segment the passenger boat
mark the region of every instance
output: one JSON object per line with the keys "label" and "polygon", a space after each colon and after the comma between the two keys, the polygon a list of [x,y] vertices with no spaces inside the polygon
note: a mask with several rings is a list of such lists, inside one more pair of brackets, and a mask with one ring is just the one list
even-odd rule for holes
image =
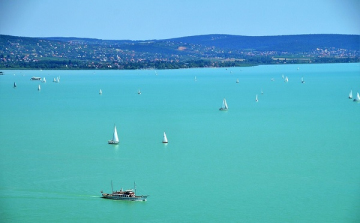
{"label": "passenger boat", "polygon": [[141,195],[137,196],[136,193],[136,185],[134,181],[134,189],[125,190],[121,189],[119,190],[121,191],[113,191],[113,186],[111,181],[112,191],[112,193],[104,193],[101,190],[102,198],[116,200],[136,201],[146,201],[148,196],[149,195]]}
{"label": "passenger boat", "polygon": [[41,77],[31,77],[30,81],[31,80],[41,80]]}

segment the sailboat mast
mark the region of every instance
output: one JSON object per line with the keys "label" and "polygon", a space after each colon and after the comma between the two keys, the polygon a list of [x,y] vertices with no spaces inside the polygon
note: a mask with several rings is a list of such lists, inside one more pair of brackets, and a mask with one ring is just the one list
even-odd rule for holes
{"label": "sailboat mast", "polygon": [[136,196],[136,184],[134,180],[134,192]]}
{"label": "sailboat mast", "polygon": [[113,189],[113,183],[111,179],[111,183],[112,193],[114,192]]}

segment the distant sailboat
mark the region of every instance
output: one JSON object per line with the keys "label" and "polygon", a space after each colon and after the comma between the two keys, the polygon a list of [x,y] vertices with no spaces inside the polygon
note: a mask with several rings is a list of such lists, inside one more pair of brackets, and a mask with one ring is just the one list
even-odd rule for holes
{"label": "distant sailboat", "polygon": [[139,96],[141,93],[140,88],[138,91]]}
{"label": "distant sailboat", "polygon": [[57,79],[55,78],[54,77],[53,82],[57,83]]}
{"label": "distant sailboat", "polygon": [[258,101],[258,96],[256,94],[256,99],[255,99],[257,103]]}
{"label": "distant sailboat", "polygon": [[13,87],[16,88],[17,86],[15,81]]}
{"label": "distant sailboat", "polygon": [[348,98],[351,99],[353,98],[352,91],[352,89],[349,94]]}
{"label": "distant sailboat", "polygon": [[288,77],[285,77],[284,82],[288,82]]}
{"label": "distant sailboat", "polygon": [[165,131],[163,134],[163,138],[162,143],[168,143],[168,141]]}
{"label": "distant sailboat", "polygon": [[60,77],[57,77],[57,81],[59,84],[60,80]]}
{"label": "distant sailboat", "polygon": [[102,90],[100,88],[99,94],[101,95],[102,94]]}
{"label": "distant sailboat", "polygon": [[238,80],[237,78],[236,83],[239,83],[239,79]]}
{"label": "distant sailboat", "polygon": [[225,97],[223,100],[223,104],[221,108],[218,110],[223,111],[227,111],[228,110],[228,106]]}
{"label": "distant sailboat", "polygon": [[305,83],[303,76],[301,79],[301,83]]}
{"label": "distant sailboat", "polygon": [[114,126],[114,131],[112,140],[110,140],[109,139],[108,144],[118,144],[119,142],[117,131],[115,124]]}
{"label": "distant sailboat", "polygon": [[357,93],[356,98],[352,101],[356,102],[360,102],[360,96],[358,92]]}
{"label": "distant sailboat", "polygon": [[46,79],[45,76],[42,80],[42,82],[46,83]]}
{"label": "distant sailboat", "polygon": [[262,88],[261,90],[261,94],[264,94]]}
{"label": "distant sailboat", "polygon": [[38,91],[42,90],[41,89],[40,85],[38,85]]}
{"label": "distant sailboat", "polygon": [[194,79],[195,83],[197,81],[197,77],[195,75]]}

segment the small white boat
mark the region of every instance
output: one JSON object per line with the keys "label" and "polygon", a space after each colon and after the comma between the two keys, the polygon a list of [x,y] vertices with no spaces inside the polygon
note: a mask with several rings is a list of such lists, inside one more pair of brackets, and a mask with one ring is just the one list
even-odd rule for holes
{"label": "small white boat", "polygon": [[138,91],[139,96],[141,93],[140,88]]}
{"label": "small white boat", "polygon": [[115,124],[114,126],[114,131],[112,140],[110,140],[109,139],[108,144],[118,144],[119,142],[117,131]]}
{"label": "small white boat", "polygon": [[236,83],[239,83],[239,79],[238,80],[237,78]]}
{"label": "small white boat", "polygon": [[42,90],[41,89],[40,85],[38,85],[38,91]]}
{"label": "small white boat", "polygon": [[288,82],[288,77],[285,77],[284,82]]}
{"label": "small white boat", "polygon": [[60,80],[60,77],[57,77],[57,81],[59,84]]}
{"label": "small white boat", "polygon": [[221,111],[228,111],[228,107],[225,97],[223,100],[223,104],[221,108],[218,109]]}
{"label": "small white boat", "polygon": [[100,88],[99,94],[101,95],[102,94],[102,90]]}
{"label": "small white boat", "polygon": [[356,98],[352,100],[355,102],[360,102],[360,96],[358,92],[357,93]]}
{"label": "small white boat", "polygon": [[301,83],[305,83],[303,76],[301,79]]}
{"label": "small white boat", "polygon": [[46,79],[47,78],[43,77],[42,82],[45,83],[46,83]]}
{"label": "small white boat", "polygon": [[162,143],[168,143],[168,141],[165,131],[163,134],[163,138]]}
{"label": "small white boat", "polygon": [[349,94],[348,98],[351,99],[353,98],[352,91],[352,89]]}
{"label": "small white boat", "polygon": [[258,101],[258,96],[256,94],[256,99],[255,99],[257,103]]}
{"label": "small white boat", "polygon": [[197,81],[196,75],[194,78],[194,81]]}

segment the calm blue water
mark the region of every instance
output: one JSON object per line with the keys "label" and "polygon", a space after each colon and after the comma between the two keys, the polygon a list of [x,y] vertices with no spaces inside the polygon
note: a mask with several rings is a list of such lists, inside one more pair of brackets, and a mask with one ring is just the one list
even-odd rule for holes
{"label": "calm blue water", "polygon": [[[323,65],[280,65],[237,68],[166,70],[155,71],[151,70],[121,71],[7,71],[0,79],[0,214],[3,222],[221,222],[360,222],[360,126],[359,121],[360,103],[355,103],[347,98],[350,91],[360,92],[360,64],[327,64]],[[111,179],[116,189],[133,187],[133,181],[137,182],[137,193],[150,195],[147,202],[126,202],[100,199],[100,191],[111,192]],[[111,139],[114,124],[116,124],[120,141],[118,146],[108,145],[107,140]],[[229,104],[229,112],[219,112],[224,96]],[[33,76],[46,77],[47,83],[28,80]],[[169,144],[165,145],[161,143],[163,131],[167,133]],[[284,84],[281,75],[288,76],[289,82]],[[52,79],[60,75],[60,83],[53,83]],[[301,77],[305,79],[306,84],[301,84]],[[17,88],[13,89],[13,82],[17,82]],[[260,101],[254,102],[257,93]],[[136,94],[140,88],[142,95]],[[36,90],[40,83],[41,91]],[[100,88],[104,94],[99,95]]]}

